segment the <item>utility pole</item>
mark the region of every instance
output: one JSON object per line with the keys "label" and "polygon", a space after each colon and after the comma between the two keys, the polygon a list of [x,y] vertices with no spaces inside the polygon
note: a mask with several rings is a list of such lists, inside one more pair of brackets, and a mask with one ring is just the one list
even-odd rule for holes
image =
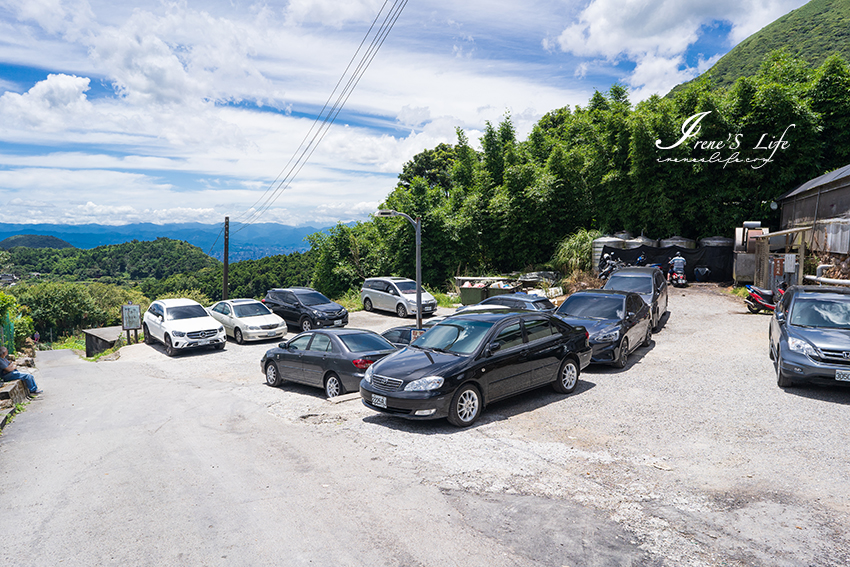
{"label": "utility pole", "polygon": [[225,300],[229,299],[228,278],[229,250],[229,217],[225,217],[224,234],[223,282],[223,288],[222,299]]}

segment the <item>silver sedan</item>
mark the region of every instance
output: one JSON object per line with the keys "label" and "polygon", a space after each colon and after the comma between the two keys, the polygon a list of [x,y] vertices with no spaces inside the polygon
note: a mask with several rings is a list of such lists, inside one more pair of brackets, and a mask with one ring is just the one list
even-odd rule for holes
{"label": "silver sedan", "polygon": [[279,338],[283,337],[287,331],[287,326],[283,319],[269,310],[263,303],[254,299],[234,299],[220,301],[208,309],[209,314],[223,325],[228,336],[232,337],[239,345],[246,341]]}

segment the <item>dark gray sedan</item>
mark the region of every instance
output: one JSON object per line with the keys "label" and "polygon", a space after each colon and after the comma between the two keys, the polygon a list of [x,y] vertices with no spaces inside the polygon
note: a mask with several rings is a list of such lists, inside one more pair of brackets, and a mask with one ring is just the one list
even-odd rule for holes
{"label": "dark gray sedan", "polygon": [[328,329],[304,332],[266,352],[261,360],[261,368],[265,375],[267,384],[271,386],[278,386],[285,380],[323,388],[329,399],[346,392],[356,391],[366,369],[378,360],[397,350],[394,346],[375,332],[357,329]]}
{"label": "dark gray sedan", "polygon": [[839,383],[850,384],[850,288],[811,286],[791,286],[784,294],[774,313],[769,330],[770,357],[774,362],[778,386],[786,388],[803,381],[831,384]]}
{"label": "dark gray sedan", "polygon": [[604,290],[618,290],[638,293],[651,309],[651,322],[653,330],[658,330],[660,321],[668,309],[668,286],[660,268],[644,266],[622,268],[613,273],[604,285]]}

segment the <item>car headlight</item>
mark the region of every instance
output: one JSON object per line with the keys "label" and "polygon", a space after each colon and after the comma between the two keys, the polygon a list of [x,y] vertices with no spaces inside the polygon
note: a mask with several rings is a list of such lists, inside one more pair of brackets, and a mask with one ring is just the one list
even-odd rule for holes
{"label": "car headlight", "polygon": [[808,342],[804,340],[793,337],[789,337],[788,343],[790,350],[799,352],[810,357],[816,357],[818,354],[816,349]]}
{"label": "car headlight", "polygon": [[444,378],[439,376],[430,376],[413,381],[407,384],[404,389],[406,391],[426,391],[438,389],[444,385]]}
{"label": "car headlight", "polygon": [[260,329],[260,327],[258,326],[248,326],[247,329],[253,331],[261,330]]}
{"label": "car headlight", "polygon": [[323,317],[324,315],[325,314],[317,310],[311,310],[312,314],[316,317]]}
{"label": "car headlight", "polygon": [[372,382],[373,370],[373,365],[370,365],[366,370],[364,375],[364,379],[367,383],[371,383]]}
{"label": "car headlight", "polygon": [[619,327],[610,327],[599,332],[593,335],[590,335],[589,339],[599,342],[613,342],[619,340]]}
{"label": "car headlight", "polygon": [[181,331],[175,331],[177,330],[171,332],[171,334],[176,337],[183,337],[187,334],[185,332]]}

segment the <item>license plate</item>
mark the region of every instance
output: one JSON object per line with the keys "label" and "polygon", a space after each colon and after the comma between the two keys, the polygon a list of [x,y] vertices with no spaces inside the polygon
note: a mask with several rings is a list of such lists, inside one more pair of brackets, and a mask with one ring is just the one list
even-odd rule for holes
{"label": "license plate", "polygon": [[271,331],[269,332],[268,332],[267,336],[272,337],[273,337],[278,333],[275,331]]}
{"label": "license plate", "polygon": [[850,382],[850,371],[838,370],[837,369],[835,379],[841,381],[846,381]]}
{"label": "license plate", "polygon": [[334,326],[342,326],[343,322],[342,318],[334,321]]}
{"label": "license plate", "polygon": [[201,340],[200,342],[199,340],[197,344],[202,346],[205,345],[209,344],[210,341],[208,340]]}
{"label": "license plate", "polygon": [[386,404],[386,397],[372,394],[372,405],[382,408],[386,409],[387,405]]}

